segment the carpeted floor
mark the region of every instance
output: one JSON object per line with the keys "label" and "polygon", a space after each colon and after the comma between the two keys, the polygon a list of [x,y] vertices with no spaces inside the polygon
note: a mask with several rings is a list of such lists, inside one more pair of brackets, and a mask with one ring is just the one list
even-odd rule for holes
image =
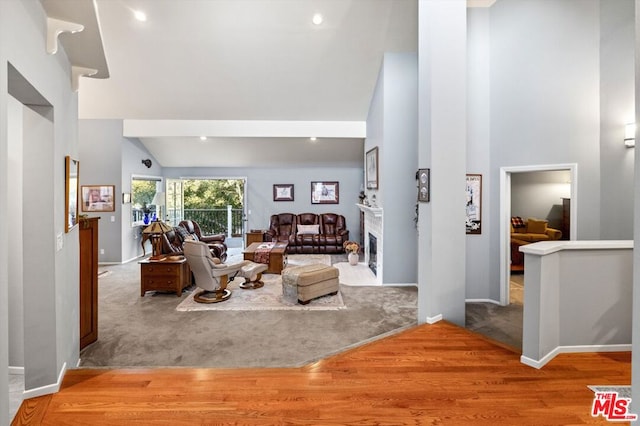
{"label": "carpeted floor", "polygon": [[[340,285],[340,291],[347,309],[327,311],[224,311],[177,312],[176,307],[189,295],[185,290],[180,298],[173,294],[148,292],[144,297],[140,297],[139,265],[136,261],[121,265],[101,266],[99,282],[99,340],[81,351],[81,367],[124,367],[189,366],[234,368],[247,367],[282,367],[303,365],[352,346],[416,324],[417,310],[417,287],[354,286]],[[338,256],[332,262],[345,261]]]}
{"label": "carpeted floor", "polygon": [[510,303],[507,307],[491,303],[466,303],[466,328],[479,333],[510,346],[517,350],[522,350],[523,314],[524,274],[512,274],[510,281]]}
{"label": "carpeted floor", "polygon": [[[366,271],[353,269],[351,274],[343,273],[344,265],[340,265],[341,275],[353,285],[341,284],[340,290],[346,309],[323,311],[232,311],[178,312],[175,308],[191,294],[187,290],[181,295],[148,292],[144,298],[139,295],[139,265],[136,261],[121,265],[101,266],[99,282],[99,341],[81,351],[81,367],[120,367],[189,366],[234,368],[241,367],[275,367],[300,366],[355,345],[386,335],[416,324],[417,310],[417,287],[366,286]],[[466,327],[474,331],[518,349],[522,347],[522,282],[515,278],[511,291],[516,300],[509,307],[488,303],[466,303]],[[333,265],[346,261],[346,256],[331,256]]]}

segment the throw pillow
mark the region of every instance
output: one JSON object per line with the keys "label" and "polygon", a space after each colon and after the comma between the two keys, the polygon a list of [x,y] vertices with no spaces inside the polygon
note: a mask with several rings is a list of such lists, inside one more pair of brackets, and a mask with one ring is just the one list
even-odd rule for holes
{"label": "throw pillow", "polygon": [[545,234],[547,227],[548,221],[544,220],[540,220],[529,218],[527,221],[527,231],[528,233],[539,234]]}
{"label": "throw pillow", "polygon": [[[186,237],[191,236],[192,236],[186,229],[180,226],[174,228],[182,241],[184,241]],[[196,239],[194,235],[194,239]]]}
{"label": "throw pillow", "polygon": [[514,229],[515,228],[522,228],[526,226],[522,218],[520,217],[512,217],[511,219],[511,223]]}
{"label": "throw pillow", "polygon": [[297,234],[299,235],[306,234],[319,234],[319,225],[297,225],[298,230]]}

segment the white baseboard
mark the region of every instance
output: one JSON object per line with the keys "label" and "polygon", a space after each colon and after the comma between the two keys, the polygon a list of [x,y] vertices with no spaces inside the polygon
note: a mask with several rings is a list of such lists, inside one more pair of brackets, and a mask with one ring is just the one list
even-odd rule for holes
{"label": "white baseboard", "polygon": [[112,265],[120,265],[123,263],[119,262],[99,262],[98,264],[99,266]]}
{"label": "white baseboard", "polygon": [[442,314],[438,314],[438,315],[431,317],[427,317],[426,322],[429,324],[433,324],[438,322],[442,320],[443,319],[443,315]]}
{"label": "white baseboard", "polygon": [[8,369],[10,375],[24,375],[24,367],[9,366]]}
{"label": "white baseboard", "polygon": [[25,390],[23,394],[24,399],[32,398],[41,396],[55,393],[59,391],[62,381],[66,372],[66,361],[62,367],[60,372],[56,383],[40,387],[33,389]]}
{"label": "white baseboard", "polygon": [[614,344],[612,345],[587,345],[565,346],[560,346],[555,348],[539,360],[535,360],[526,356],[522,355],[520,359],[521,363],[537,369],[540,369],[559,354],[566,353],[584,353],[607,352],[627,352],[632,351],[632,344]]}
{"label": "white baseboard", "polygon": [[465,302],[468,303],[490,303],[498,305],[500,305],[502,304],[498,301],[491,299],[465,299]]}
{"label": "white baseboard", "polygon": [[402,287],[417,287],[417,284],[415,283],[384,283],[381,285],[385,286]]}

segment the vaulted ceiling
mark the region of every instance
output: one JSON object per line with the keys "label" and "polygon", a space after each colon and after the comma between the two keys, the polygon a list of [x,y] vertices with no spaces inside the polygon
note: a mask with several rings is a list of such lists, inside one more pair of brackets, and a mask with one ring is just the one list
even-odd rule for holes
{"label": "vaulted ceiling", "polygon": [[[94,119],[179,120],[252,122],[261,121],[296,122],[365,121],[384,52],[417,52],[417,0],[95,0],[110,78],[82,78],[79,92],[80,118]],[[335,159],[340,164],[362,163],[362,137],[340,137],[327,144],[327,152],[317,157],[302,155],[278,137],[252,139],[206,134],[208,141],[201,141],[195,131],[181,136],[175,134],[170,140],[158,134],[139,138],[163,166],[184,166],[197,157],[201,166],[240,166],[242,155],[210,155],[247,149],[266,154],[274,150],[296,162],[313,164],[318,157],[322,163]],[[323,21],[318,26],[312,22],[313,14],[322,14]],[[299,137],[288,142],[308,145],[308,138]],[[133,14],[137,11],[145,12],[146,21],[138,21]],[[323,146],[323,138],[319,138],[313,149]],[[354,144],[341,152],[336,146]],[[283,129],[282,136],[292,136]]]}

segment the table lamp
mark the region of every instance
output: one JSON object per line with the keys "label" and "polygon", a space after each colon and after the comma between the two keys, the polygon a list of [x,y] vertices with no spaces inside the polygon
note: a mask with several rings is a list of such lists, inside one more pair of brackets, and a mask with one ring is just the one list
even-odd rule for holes
{"label": "table lamp", "polygon": [[148,234],[151,236],[152,244],[152,256],[154,257],[159,255],[162,251],[161,247],[161,243],[160,236],[165,233],[171,230],[172,228],[171,226],[162,221],[157,219],[150,224],[143,230],[143,234]]}

